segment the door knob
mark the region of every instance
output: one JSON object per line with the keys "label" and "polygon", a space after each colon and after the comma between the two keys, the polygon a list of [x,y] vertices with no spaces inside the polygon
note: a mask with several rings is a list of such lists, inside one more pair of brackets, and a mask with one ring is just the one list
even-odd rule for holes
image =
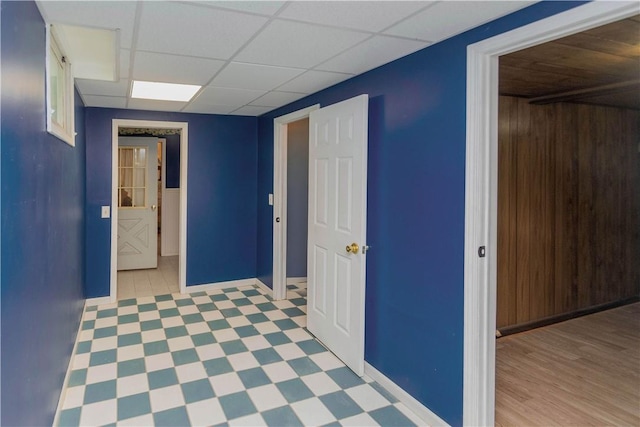
{"label": "door knob", "polygon": [[359,249],[359,247],[357,243],[352,243],[351,245],[347,245],[346,247],[346,251],[349,253],[357,254]]}
{"label": "door knob", "polygon": [[151,208],[152,211],[155,211],[157,207],[156,205],[152,205]]}

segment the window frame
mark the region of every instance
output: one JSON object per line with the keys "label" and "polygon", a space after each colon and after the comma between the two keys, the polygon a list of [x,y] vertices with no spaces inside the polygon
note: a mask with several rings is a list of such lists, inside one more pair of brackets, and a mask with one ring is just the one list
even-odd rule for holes
{"label": "window frame", "polygon": [[[46,28],[46,40],[45,71],[46,79],[45,83],[46,89],[46,128],[47,132],[55,136],[71,146],[75,146],[75,99],[72,63],[64,48],[56,31],[53,25],[47,23]],[[51,80],[52,76],[51,63],[52,55],[57,56],[62,64],[63,80],[62,78],[64,107],[63,112],[63,124],[59,123],[52,118],[52,87]]]}

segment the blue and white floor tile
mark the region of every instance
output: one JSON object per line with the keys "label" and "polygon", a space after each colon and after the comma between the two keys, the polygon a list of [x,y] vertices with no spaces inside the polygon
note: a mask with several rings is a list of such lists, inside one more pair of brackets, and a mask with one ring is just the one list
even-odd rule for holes
{"label": "blue and white floor tile", "polygon": [[58,420],[59,426],[99,425],[138,426],[187,426],[192,425],[249,426],[415,426],[421,422],[416,416],[375,382],[358,377],[306,331],[306,287],[289,285],[289,300],[274,301],[259,288],[252,286],[195,293],[187,295],[174,294],[123,300],[113,304],[87,308],[84,312],[77,349],[71,363],[69,379]]}

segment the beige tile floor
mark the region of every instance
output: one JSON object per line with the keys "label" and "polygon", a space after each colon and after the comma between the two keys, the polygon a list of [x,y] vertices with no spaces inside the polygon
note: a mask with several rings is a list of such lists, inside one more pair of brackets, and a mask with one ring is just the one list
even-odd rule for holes
{"label": "beige tile floor", "polygon": [[118,283],[117,296],[118,300],[143,297],[175,293],[179,293],[178,274],[178,256],[174,256],[164,257],[158,256],[158,267],[154,269],[119,271],[117,279]]}

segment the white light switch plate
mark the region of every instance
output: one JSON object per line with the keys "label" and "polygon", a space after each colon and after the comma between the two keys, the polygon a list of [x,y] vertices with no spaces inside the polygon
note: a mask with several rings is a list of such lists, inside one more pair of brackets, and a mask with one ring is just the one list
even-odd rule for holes
{"label": "white light switch plate", "polygon": [[101,218],[110,218],[110,206],[102,206],[101,209]]}
{"label": "white light switch plate", "polygon": [[273,206],[274,202],[274,198],[273,194],[270,193],[269,196],[269,205],[272,206]]}

